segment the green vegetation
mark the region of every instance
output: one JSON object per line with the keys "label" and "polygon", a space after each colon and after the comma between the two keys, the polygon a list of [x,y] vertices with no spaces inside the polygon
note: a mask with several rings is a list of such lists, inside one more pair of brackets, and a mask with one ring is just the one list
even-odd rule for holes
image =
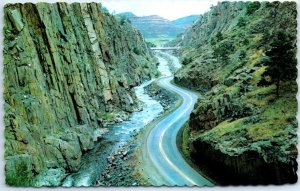
{"label": "green vegetation", "polygon": [[6,184],[10,185],[21,186],[29,186],[31,181],[33,177],[33,173],[31,172],[30,171],[29,163],[27,163],[31,161],[24,161],[20,159],[19,160],[21,161],[16,161],[17,164],[16,165],[15,173],[8,173],[6,177]]}
{"label": "green vegetation", "polygon": [[280,81],[285,80],[295,80],[297,76],[297,72],[296,67],[297,63],[296,59],[295,52],[293,52],[295,49],[296,44],[291,41],[287,34],[282,30],[280,30],[273,35],[272,41],[270,45],[270,49],[266,52],[266,55],[270,58],[268,62],[266,64],[268,67],[268,72],[276,84],[277,88],[276,93],[278,97],[279,95],[280,85]]}
{"label": "green vegetation", "polygon": [[[259,115],[240,118],[236,120],[225,120],[212,129],[203,133],[199,132],[193,135],[193,139],[200,138],[208,142],[216,142],[215,147],[222,149],[222,151],[226,153],[237,154],[249,149],[248,147],[255,147],[259,146],[263,147],[264,144],[272,142],[278,146],[282,146],[282,149],[290,149],[285,147],[286,143],[293,144],[296,138],[292,138],[296,133],[297,123],[292,122],[294,119],[297,109],[294,104],[296,100],[294,96],[288,95],[281,98],[269,102],[271,103]],[[286,155],[283,153],[277,153],[282,156],[281,160],[288,161],[290,156]],[[261,154],[267,156],[269,151],[264,150],[260,150]],[[271,157],[267,160],[273,160]],[[256,144],[248,144],[256,142]]]}
{"label": "green vegetation", "polygon": [[[297,74],[296,63],[296,2],[250,2],[238,2],[234,3],[223,2],[212,8],[210,12],[204,15],[201,21],[195,24],[196,31],[186,31],[184,42],[185,46],[179,50],[183,66],[175,75],[175,82],[202,92],[204,96],[196,105],[189,122],[189,136],[190,144],[194,149],[190,151],[192,156],[197,157],[203,153],[197,153],[196,149],[201,144],[208,144],[217,151],[229,156],[247,156],[247,152],[256,152],[267,163],[278,161],[285,163],[289,168],[285,173],[295,176],[291,173],[294,169],[294,162],[298,156],[294,148],[297,142],[297,122],[296,118],[297,106],[296,94],[297,90],[296,78]],[[230,165],[235,167],[234,159]]]}
{"label": "green vegetation", "polygon": [[122,26],[123,25],[127,23],[131,23],[131,21],[127,18],[125,16],[119,15],[121,16],[116,16],[116,20],[117,18]]}
{"label": "green vegetation", "polygon": [[156,38],[148,38],[144,39],[147,40],[145,41],[155,45],[156,46],[161,46],[175,39],[172,37],[158,37]]}
{"label": "green vegetation", "polygon": [[116,17],[101,9],[101,5],[97,3],[76,3],[72,4],[60,3],[52,4],[40,2],[42,3],[12,4],[6,4],[4,8],[5,31],[4,40],[4,70],[5,78],[4,82],[5,134],[5,157],[6,163],[5,172],[7,185],[16,186],[58,186],[67,174],[77,172],[81,166],[83,154],[92,149],[95,145],[95,141],[106,133],[105,127],[120,122],[128,118],[129,113],[136,111],[137,102],[135,92],[133,88],[141,83],[154,77],[156,73],[157,61],[146,45],[145,41],[140,33],[132,27],[125,17]]}
{"label": "green vegetation", "polygon": [[223,40],[224,38],[221,32],[222,31],[218,31],[216,35],[216,39],[218,42]]}
{"label": "green vegetation", "polygon": [[141,53],[140,49],[138,47],[134,47],[133,50],[134,53],[138,55],[142,54]]}
{"label": "green vegetation", "polygon": [[110,120],[115,118],[115,114],[111,112],[104,112],[101,117],[105,120]]}
{"label": "green vegetation", "polygon": [[190,158],[189,147],[189,137],[188,128],[188,124],[185,124],[183,131],[182,138],[183,138],[182,143],[182,151],[184,155],[186,158]]}
{"label": "green vegetation", "polygon": [[157,78],[161,76],[161,72],[157,70],[156,74],[155,75],[156,79]]}
{"label": "green vegetation", "polygon": [[156,45],[154,43],[150,42],[146,42],[147,46],[151,48],[152,47],[156,47]]}
{"label": "green vegetation", "polygon": [[192,58],[188,57],[184,57],[181,63],[183,64],[181,65],[186,65],[192,62]]}
{"label": "green vegetation", "polygon": [[[234,50],[233,43],[232,41],[226,39],[216,44],[217,45],[213,47],[213,54],[217,59],[218,57],[218,61],[224,63],[225,65],[229,58],[229,54]],[[216,40],[219,41],[221,41],[220,40]],[[218,37],[216,38],[218,39]]]}
{"label": "green vegetation", "polygon": [[238,27],[244,27],[246,25],[246,21],[245,17],[240,17],[237,24]]}
{"label": "green vegetation", "polygon": [[261,3],[257,1],[255,2],[249,2],[246,8],[246,12],[248,15],[252,14],[257,10],[259,9],[261,4],[259,4]]}

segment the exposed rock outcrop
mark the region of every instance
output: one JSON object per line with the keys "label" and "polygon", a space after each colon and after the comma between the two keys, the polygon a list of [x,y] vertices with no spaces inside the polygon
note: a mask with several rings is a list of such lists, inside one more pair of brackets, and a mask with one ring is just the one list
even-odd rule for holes
{"label": "exposed rock outcrop", "polygon": [[[290,2],[221,2],[206,13],[187,31],[173,43],[181,43],[182,47],[179,52],[183,66],[175,75],[175,82],[202,92],[205,96],[198,101],[190,117],[189,127],[190,153],[196,164],[208,167],[207,173],[221,184],[272,184],[295,183],[297,179],[297,151],[296,147],[297,141],[297,122],[296,118],[297,106],[296,95],[297,89],[296,80],[296,2]],[[277,55],[276,59],[283,57],[288,60],[275,65],[278,61],[274,60],[274,55],[280,51],[274,52],[278,45],[283,55]],[[281,67],[279,72],[287,75],[275,75],[276,69]],[[280,80],[277,76],[281,76]]]}
{"label": "exposed rock outcrop", "polygon": [[[111,113],[122,112],[133,112],[137,104],[133,88],[145,80],[153,77],[156,72],[156,62],[146,46],[141,34],[128,23],[118,20],[103,9],[101,4],[91,3],[74,4],[58,3],[54,4],[42,3],[34,4],[26,3],[24,4],[9,4],[5,5],[4,48],[4,70],[5,78],[4,82],[5,116],[5,138],[6,180],[7,184],[16,186],[37,185],[57,186],[65,174],[78,170],[83,152],[93,148],[94,144],[93,139],[98,128],[103,128],[103,124],[112,117]],[[52,177],[43,183],[43,173]]]}
{"label": "exposed rock outcrop", "polygon": [[158,84],[154,82],[145,87],[145,91],[154,99],[156,100],[161,104],[165,111],[171,108],[169,107],[175,104],[175,102],[179,99],[175,94],[171,92],[161,88]]}

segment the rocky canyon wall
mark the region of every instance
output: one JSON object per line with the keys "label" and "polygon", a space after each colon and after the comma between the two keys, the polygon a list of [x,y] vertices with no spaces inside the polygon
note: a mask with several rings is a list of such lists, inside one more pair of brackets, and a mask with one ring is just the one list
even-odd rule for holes
{"label": "rocky canyon wall", "polygon": [[272,184],[295,183],[297,179],[297,130],[298,124],[296,119],[297,107],[296,96],[297,92],[296,45],[296,19],[297,11],[295,2],[220,2],[206,13],[176,41],[182,43],[179,52],[183,66],[175,75],[174,82],[196,90],[202,93],[203,97],[199,99],[190,117],[189,128],[190,154],[196,164],[207,169],[208,174],[220,184]]}
{"label": "rocky canyon wall", "polygon": [[[39,185],[44,176],[48,176],[58,180],[63,179],[67,173],[78,171],[82,154],[93,147],[98,130],[104,127],[107,121],[113,119],[115,113],[131,112],[135,110],[137,103],[133,87],[154,76],[156,69],[155,60],[146,46],[141,34],[125,21],[118,20],[99,4],[93,3],[72,4],[60,3],[53,4],[43,3],[34,4],[27,3],[23,4],[9,4],[5,5],[4,48],[4,61],[5,137],[6,183],[13,185]],[[54,180],[45,184],[51,185],[56,184]]]}

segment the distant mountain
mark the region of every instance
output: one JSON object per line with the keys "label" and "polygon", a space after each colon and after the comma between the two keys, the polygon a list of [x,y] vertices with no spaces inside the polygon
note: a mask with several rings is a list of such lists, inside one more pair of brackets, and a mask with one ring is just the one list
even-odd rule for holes
{"label": "distant mountain", "polygon": [[138,17],[135,15],[131,12],[125,12],[121,13],[117,14],[117,15],[127,17],[125,18]]}
{"label": "distant mountain", "polygon": [[192,24],[195,19],[196,19],[194,15],[186,17],[185,17],[172,21],[166,19],[157,15],[144,16],[140,17],[137,16],[130,12],[126,12],[118,14],[118,16],[124,17],[130,20],[134,27],[141,31],[145,38],[169,37],[171,37],[175,38],[178,34],[179,34],[185,31],[186,28]]}
{"label": "distant mountain", "polygon": [[191,15],[189,16],[184,17],[171,21],[171,22],[178,26],[180,26],[186,28],[187,28],[193,24],[193,22],[197,20],[200,16],[198,15]]}

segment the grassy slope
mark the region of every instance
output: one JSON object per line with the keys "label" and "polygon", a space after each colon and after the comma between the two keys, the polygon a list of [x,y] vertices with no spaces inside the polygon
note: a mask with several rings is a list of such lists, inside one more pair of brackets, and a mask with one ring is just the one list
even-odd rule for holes
{"label": "grassy slope", "polygon": [[[292,158],[296,157],[297,153],[295,145],[297,141],[296,134],[297,123],[295,118],[297,110],[297,103],[296,99],[297,85],[295,81],[290,81],[282,80],[281,85],[280,98],[275,95],[276,86],[271,83],[261,83],[270,81],[270,77],[266,73],[267,67],[264,63],[266,50],[268,49],[269,41],[264,39],[265,31],[271,32],[276,27],[280,26],[280,22],[286,22],[286,33],[295,33],[295,24],[292,13],[293,5],[279,5],[280,14],[275,19],[269,16],[273,10],[262,6],[260,9],[251,14],[246,14],[245,8],[235,17],[231,21],[223,30],[217,30],[202,44],[196,42],[190,47],[186,47],[181,51],[182,60],[190,58],[190,62],[177,74],[178,78],[177,82],[184,85],[180,80],[185,78],[189,81],[194,80],[192,76],[200,76],[203,74],[207,75],[204,79],[216,82],[207,93],[204,99],[198,102],[190,123],[190,141],[200,139],[211,144],[216,148],[229,155],[237,155],[242,153],[247,150],[255,150],[261,153],[266,161],[278,160],[283,161],[288,161]],[[227,64],[221,64],[213,55],[213,49],[227,41],[234,46],[234,50],[229,53],[229,58]],[[216,36],[218,31],[222,33],[223,39],[211,45],[211,38]],[[188,84],[195,89],[199,90],[203,90],[202,84],[206,82],[202,79],[195,86]],[[209,129],[203,126],[199,127],[206,120],[216,123],[213,125],[208,125]],[[201,119],[200,118],[211,111],[212,118]],[[245,24],[238,25],[240,18],[244,18]],[[278,18],[282,20],[273,20]]]}

